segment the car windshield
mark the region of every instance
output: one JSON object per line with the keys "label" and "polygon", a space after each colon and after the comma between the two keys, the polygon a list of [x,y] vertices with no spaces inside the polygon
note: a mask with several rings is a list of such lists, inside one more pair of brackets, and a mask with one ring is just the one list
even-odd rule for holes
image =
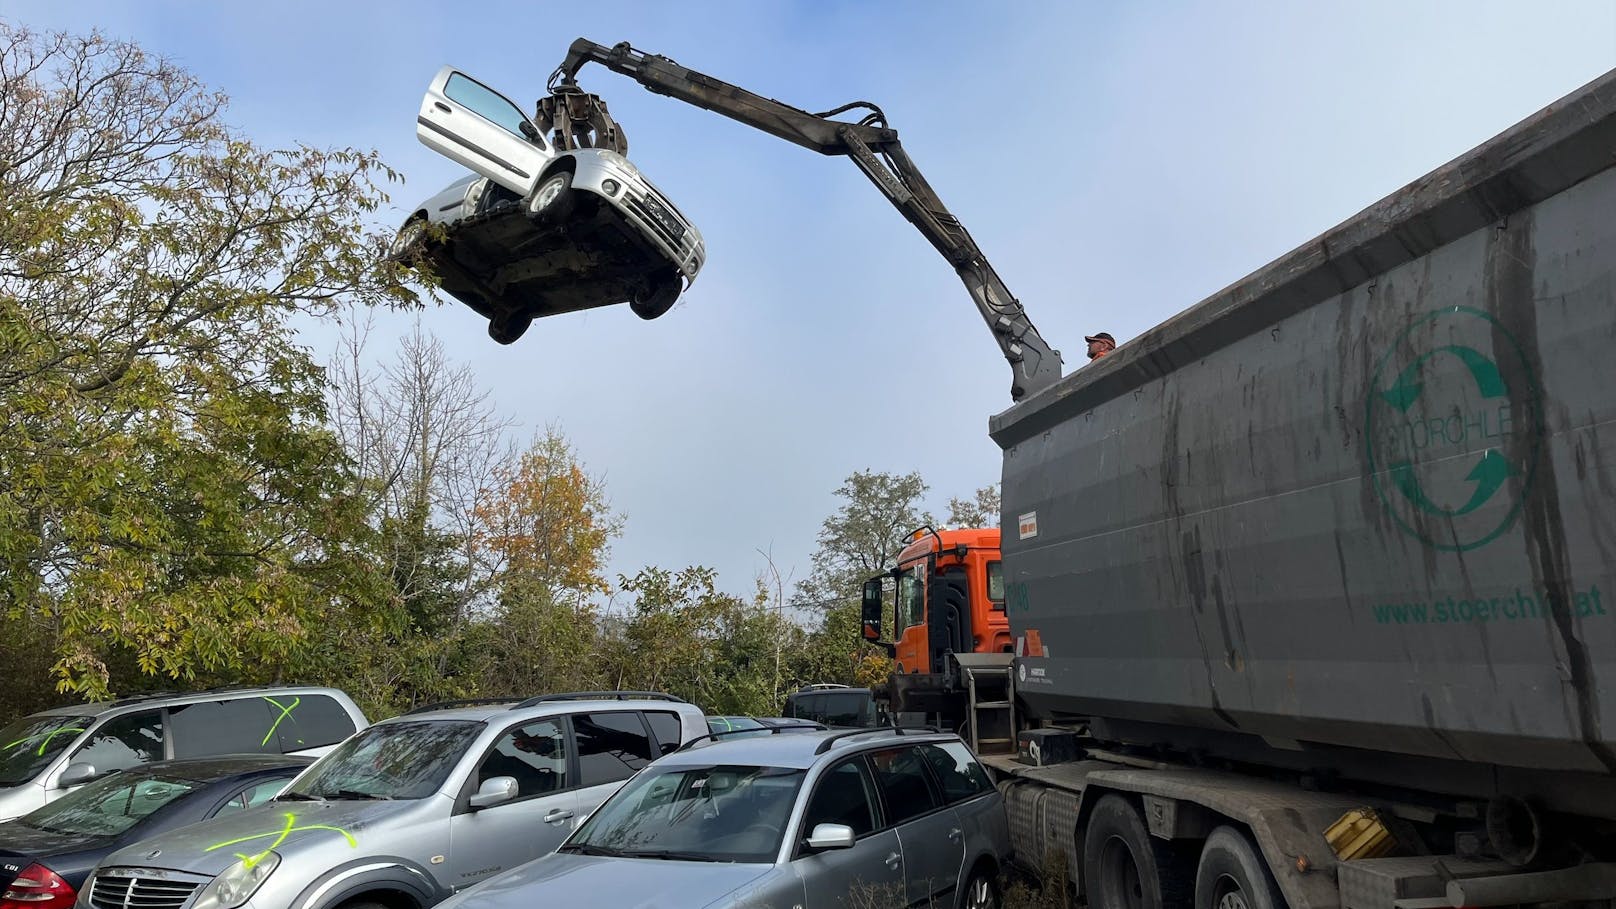
{"label": "car windshield", "polygon": [[588,819],[561,851],[658,859],[724,862],[772,862],[775,858],[805,773],[802,769],[740,765],[672,766],[657,772],[655,766],[638,775]]}
{"label": "car windshield", "polygon": [[357,733],[310,767],[277,797],[277,801],[304,799],[421,799],[437,791],[485,724],[474,721],[423,721],[380,724]]}
{"label": "car windshield", "polygon": [[20,818],[18,822],[38,829],[62,833],[112,837],[126,832],[142,819],[199,787],[202,783],[170,774],[141,769],[130,769],[113,775],[80,788]]}
{"label": "car windshield", "polygon": [[77,716],[31,716],[13,722],[0,731],[0,786],[11,786],[30,781],[58,755],[72,744],[93,722],[93,717]]}

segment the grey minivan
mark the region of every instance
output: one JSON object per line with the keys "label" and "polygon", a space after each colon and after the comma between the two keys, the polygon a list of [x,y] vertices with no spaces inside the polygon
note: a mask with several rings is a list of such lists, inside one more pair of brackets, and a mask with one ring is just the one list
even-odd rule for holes
{"label": "grey minivan", "polygon": [[690,746],[643,770],[592,815],[555,853],[492,879],[445,903],[442,909],[524,909],[547,906],[654,906],[670,909],[738,909],[744,907],[950,906],[991,909],[999,904],[998,877],[1011,858],[1008,825],[1002,797],[959,736],[889,729],[805,731]]}
{"label": "grey minivan", "polygon": [[218,689],[186,694],[159,694],[57,708],[26,716],[0,729],[0,821],[16,818],[46,804],[79,785],[115,771],[159,760],[250,753],[320,756],[368,722],[350,696],[334,688],[277,686],[273,687]]}

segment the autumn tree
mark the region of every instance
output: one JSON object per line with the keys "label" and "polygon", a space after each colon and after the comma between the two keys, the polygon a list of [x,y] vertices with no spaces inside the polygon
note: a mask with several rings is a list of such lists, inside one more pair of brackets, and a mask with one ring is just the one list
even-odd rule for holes
{"label": "autumn tree", "polygon": [[988,486],[977,489],[971,498],[950,498],[947,504],[948,510],[947,526],[953,528],[999,527],[1001,508],[1000,493],[998,483]]}
{"label": "autumn tree", "polygon": [[372,153],[347,149],[263,149],[225,125],[225,99],[176,65],[124,42],[30,31],[0,22],[0,476],[0,574],[8,620],[45,630],[53,649],[53,671],[62,688],[91,697],[138,685],[140,675],[198,679],[221,671],[261,680],[296,672],[311,630],[329,610],[374,591],[360,544],[366,516],[341,442],[325,428],[324,376],[293,333],[294,316],[324,317],[338,304],[397,304],[414,299],[380,255],[386,240],[365,223],[386,197],[377,182],[394,176]]}
{"label": "autumn tree", "polygon": [[604,573],[611,540],[620,533],[624,518],[612,512],[601,480],[587,472],[571,445],[558,430],[551,428],[535,439],[511,467],[496,471],[494,488],[476,510],[479,526],[478,547],[493,572],[496,598],[483,629],[487,639],[484,688],[491,692],[536,692],[582,686],[596,670],[591,659],[596,645],[597,621],[596,600],[611,590]]}

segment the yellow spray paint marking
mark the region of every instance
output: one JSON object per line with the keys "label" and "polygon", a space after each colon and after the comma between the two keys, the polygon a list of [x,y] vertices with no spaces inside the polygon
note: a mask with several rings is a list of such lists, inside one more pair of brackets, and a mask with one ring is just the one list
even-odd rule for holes
{"label": "yellow spray paint marking", "polygon": [[295,695],[289,707],[272,698],[265,695],[264,699],[280,710],[280,714],[276,718],[260,745],[266,745],[282,721],[291,715],[292,711],[300,705],[300,697]]}
{"label": "yellow spray paint marking", "polygon": [[86,731],[81,727],[70,727],[26,737],[7,744],[1,750],[8,750],[16,746],[25,744],[37,739],[43,738],[36,753],[42,757],[50,741],[59,735],[71,733],[76,734]]}
{"label": "yellow spray paint marking", "polygon": [[251,856],[238,852],[234,853],[243,863],[246,868],[251,869],[280,845],[294,832],[321,830],[327,830],[338,833],[345,838],[351,848],[357,848],[357,840],[345,830],[334,826],[315,824],[296,827],[297,814],[289,812],[284,814],[285,824],[281,830],[232,839],[206,848],[204,852],[210,852],[243,843],[267,837],[275,837],[274,841],[264,850]]}

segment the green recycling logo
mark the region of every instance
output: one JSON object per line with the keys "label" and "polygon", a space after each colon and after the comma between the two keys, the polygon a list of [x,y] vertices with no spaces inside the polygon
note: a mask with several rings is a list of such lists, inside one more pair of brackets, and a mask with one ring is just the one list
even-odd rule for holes
{"label": "green recycling logo", "polygon": [[1531,365],[1518,341],[1491,314],[1454,305],[1418,318],[1397,339],[1376,368],[1368,393],[1365,438],[1369,470],[1376,492],[1402,529],[1438,550],[1467,551],[1490,543],[1513,524],[1536,467],[1543,434],[1540,392]]}

